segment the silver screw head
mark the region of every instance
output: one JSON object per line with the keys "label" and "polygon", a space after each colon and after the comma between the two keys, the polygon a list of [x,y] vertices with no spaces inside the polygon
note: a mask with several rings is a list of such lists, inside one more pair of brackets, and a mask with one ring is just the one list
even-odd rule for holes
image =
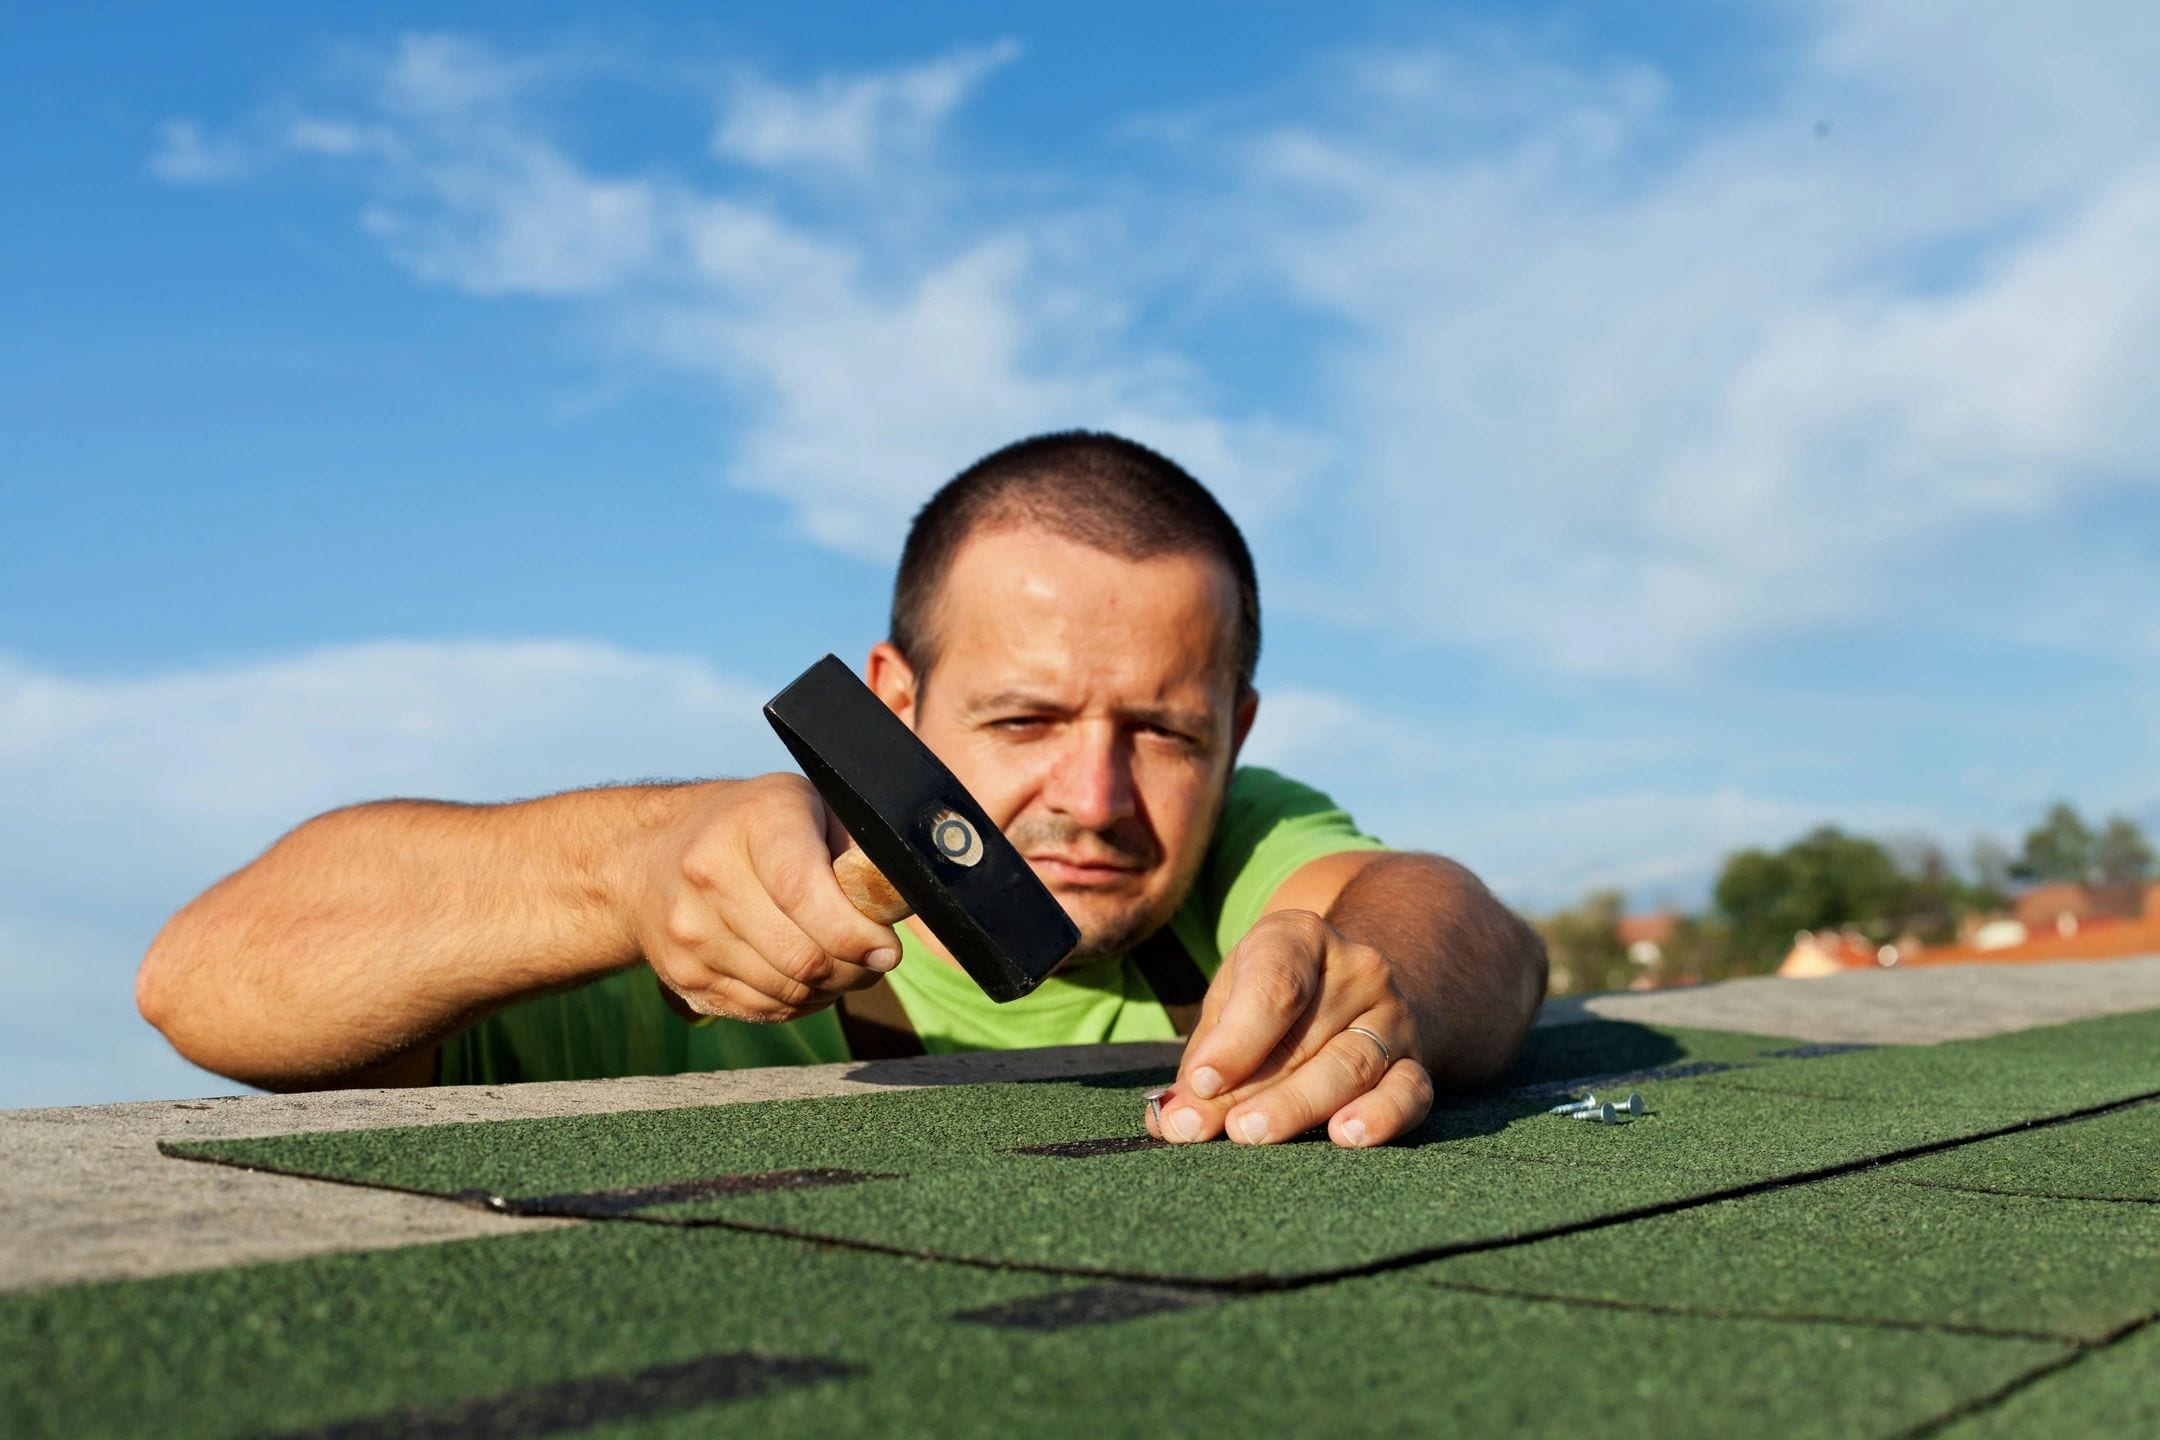
{"label": "silver screw head", "polygon": [[1611,1103],[1601,1103],[1592,1108],[1585,1108],[1571,1113],[1569,1118],[1591,1121],[1608,1125],[1617,1123],[1618,1111]]}
{"label": "silver screw head", "polygon": [[1614,1107],[1618,1113],[1629,1116],[1639,1116],[1647,1113],[1647,1107],[1639,1093],[1631,1092],[1624,1101],[1616,1102]]}

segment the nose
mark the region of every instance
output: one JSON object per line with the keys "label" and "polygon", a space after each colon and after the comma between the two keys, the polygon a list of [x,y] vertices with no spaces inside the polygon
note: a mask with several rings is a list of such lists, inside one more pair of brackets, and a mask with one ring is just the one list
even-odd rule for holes
{"label": "nose", "polygon": [[1134,812],[1130,749],[1111,724],[1073,725],[1050,776],[1044,797],[1049,806],[1088,830],[1103,831]]}

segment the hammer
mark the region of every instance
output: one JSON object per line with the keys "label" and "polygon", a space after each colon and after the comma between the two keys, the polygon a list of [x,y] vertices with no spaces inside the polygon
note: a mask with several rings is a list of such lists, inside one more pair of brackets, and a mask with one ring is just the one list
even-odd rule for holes
{"label": "hammer", "polygon": [[827,654],[766,704],[766,717],[854,842],[833,861],[835,875],[851,902],[868,918],[887,926],[916,913],[989,997],[1001,1003],[1029,994],[1078,945],[1079,931],[1031,868],[951,772],[837,657]]}

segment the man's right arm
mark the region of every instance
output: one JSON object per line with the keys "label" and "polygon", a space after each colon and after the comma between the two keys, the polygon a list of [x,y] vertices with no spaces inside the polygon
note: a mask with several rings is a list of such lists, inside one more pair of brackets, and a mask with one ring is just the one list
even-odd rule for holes
{"label": "man's right arm", "polygon": [[137,979],[139,1009],[190,1061],[268,1089],[431,1082],[440,1041],[505,1004],[647,962],[690,1010],[772,1023],[812,1014],[897,963],[898,937],[855,912],[831,876],[831,853],[846,839],[807,783],[792,775],[744,780],[576,791],[524,803],[483,806],[393,800],[333,811],[306,823],[173,916],[152,945]]}

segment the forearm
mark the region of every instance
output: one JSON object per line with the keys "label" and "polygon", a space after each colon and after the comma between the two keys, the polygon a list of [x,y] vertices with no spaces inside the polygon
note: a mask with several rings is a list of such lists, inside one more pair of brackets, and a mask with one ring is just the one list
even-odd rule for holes
{"label": "forearm", "polygon": [[1540,937],[1461,865],[1430,855],[1400,853],[1366,866],[1344,887],[1325,917],[1344,938],[1374,947],[1387,956],[1418,1026],[1421,1054],[1440,1087],[1463,1087],[1490,1078],[1513,1060],[1545,991],[1547,959]]}
{"label": "forearm", "polygon": [[294,830],[253,863],[213,887],[170,920],[149,950],[138,980],[138,1004],[181,1053],[206,1068],[269,1088],[298,1088],[359,1076],[421,1051],[511,999],[583,983],[640,959],[624,893],[638,882],[637,861],[701,787],[624,787],[491,807],[393,800],[331,812]]}

